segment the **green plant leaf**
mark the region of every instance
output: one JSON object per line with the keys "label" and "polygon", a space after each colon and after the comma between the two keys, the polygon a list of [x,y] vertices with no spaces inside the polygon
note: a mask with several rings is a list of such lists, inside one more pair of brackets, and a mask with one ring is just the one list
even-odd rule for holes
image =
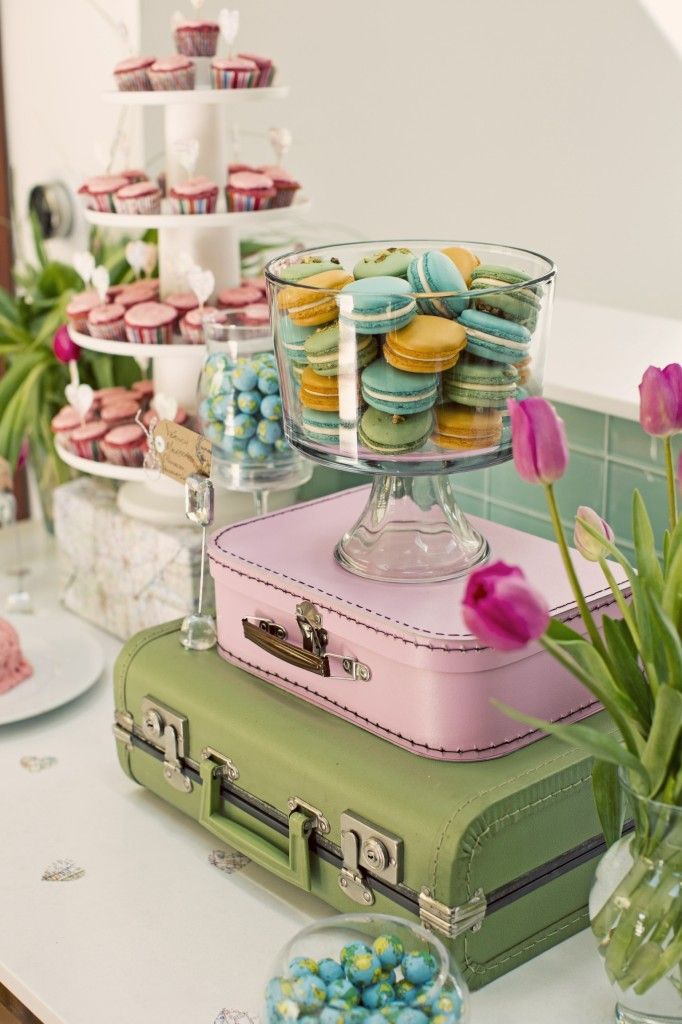
{"label": "green plant leaf", "polygon": [[[679,633],[682,615],[682,543],[676,543],[674,535],[670,547],[667,573],[662,596],[662,604],[663,610]],[[678,525],[682,520],[681,516]]]}
{"label": "green plant leaf", "polygon": [[650,797],[655,798],[665,783],[674,761],[679,764],[682,727],[682,692],[663,683],[659,689],[650,734],[642,755],[642,761],[651,779]]}
{"label": "green plant leaf", "polygon": [[626,623],[622,620],[615,620],[605,615],[602,620],[602,629],[606,645],[615,668],[614,683],[628,697],[632,704],[630,716],[638,722],[643,735],[648,735],[653,709],[653,699],[645,677],[642,672],[637,651]]}
{"label": "green plant leaf", "polygon": [[24,327],[0,314],[0,338],[4,341],[10,341],[17,346],[21,348],[29,348],[33,340],[32,336]]}
{"label": "green plant leaf", "polygon": [[4,289],[0,288],[0,316],[17,326],[21,326],[21,316],[18,304],[12,295],[11,295]]}
{"label": "green plant leaf", "polygon": [[564,622],[556,618],[552,618],[546,631],[545,636],[558,643],[570,641],[581,641],[584,639],[583,635],[575,630]]}
{"label": "green plant leaf", "polygon": [[644,591],[656,644],[658,673],[659,681],[665,681],[674,688],[682,691],[682,642],[676,628],[670,619],[665,613],[656,595],[644,585]]}
{"label": "green plant leaf", "polygon": [[45,264],[38,276],[36,283],[36,287],[40,297],[46,298],[59,299],[65,292],[73,290],[77,291],[82,289],[82,280],[73,267],[63,263],[53,261]]}
{"label": "green plant leaf", "polygon": [[18,455],[29,425],[32,419],[30,396],[37,383],[39,378],[46,369],[47,362],[43,361],[37,363],[30,369],[4,409],[0,425],[0,452],[9,462],[12,467],[16,466]]}
{"label": "green plant leaf", "polygon": [[620,783],[618,766],[600,759],[595,759],[592,771],[592,783],[596,806],[607,846],[611,846],[620,839],[624,823],[625,805],[623,790]]}
{"label": "green plant leaf", "polygon": [[660,597],[663,590],[663,575],[661,567],[656,551],[656,543],[653,530],[646,506],[639,490],[635,489],[633,493],[633,511],[632,515],[633,529],[633,538],[637,562],[638,575],[646,581],[656,595]]}
{"label": "green plant leaf", "polygon": [[48,258],[44,243],[44,239],[40,223],[37,216],[33,210],[30,211],[30,222],[37,259],[40,266],[45,267],[48,261]]}

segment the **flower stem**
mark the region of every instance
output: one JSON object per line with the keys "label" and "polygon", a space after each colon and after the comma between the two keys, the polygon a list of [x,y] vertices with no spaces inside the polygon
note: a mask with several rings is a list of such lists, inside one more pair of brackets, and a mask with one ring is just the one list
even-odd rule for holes
{"label": "flower stem", "polygon": [[672,442],[671,436],[667,436],[663,438],[665,458],[667,483],[668,508],[670,531],[673,532],[677,522],[677,499],[675,481],[675,477],[673,465]]}
{"label": "flower stem", "polygon": [[640,646],[639,634],[629,606],[623,595],[621,590],[614,577],[605,558],[601,557],[599,560],[599,564],[616,602],[638,650]]}
{"label": "flower stem", "polygon": [[586,601],[576,574],[565,537],[554,492],[553,484],[545,484],[545,492],[551,520],[566,572],[580,613],[593,645],[607,664],[609,660],[602,639]]}

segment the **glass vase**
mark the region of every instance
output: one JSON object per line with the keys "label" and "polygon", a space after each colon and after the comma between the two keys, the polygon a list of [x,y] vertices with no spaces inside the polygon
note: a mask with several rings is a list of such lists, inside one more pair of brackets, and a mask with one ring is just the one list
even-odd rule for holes
{"label": "glass vase", "polygon": [[590,897],[590,921],[616,1000],[615,1019],[622,1024],[680,1024],[682,1020],[682,808],[651,800],[638,794],[624,777],[620,777],[634,821],[634,832],[622,838],[609,849],[599,865]]}

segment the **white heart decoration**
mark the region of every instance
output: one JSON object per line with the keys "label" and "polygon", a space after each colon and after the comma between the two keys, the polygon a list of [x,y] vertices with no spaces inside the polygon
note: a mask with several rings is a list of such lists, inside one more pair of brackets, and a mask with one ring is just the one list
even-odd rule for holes
{"label": "white heart decoration", "polygon": [[218,19],[221,33],[227,44],[228,48],[232,46],[237,36],[239,28],[239,10],[221,9]]}
{"label": "white heart decoration", "polygon": [[161,393],[155,395],[150,404],[151,407],[160,420],[167,420],[174,421],[178,410],[178,402],[174,397]]}
{"label": "white heart decoration", "polygon": [[71,383],[65,386],[65,395],[68,403],[77,413],[83,421],[93,403],[94,397],[94,393],[92,387],[87,384],[81,384],[75,385]]}
{"label": "white heart decoration", "polygon": [[72,259],[73,267],[82,279],[86,286],[90,282],[92,274],[96,265],[94,256],[88,251],[75,252]]}
{"label": "white heart decoration", "polygon": [[186,19],[180,11],[176,10],[171,17],[171,27],[173,31],[180,25],[184,23]]}
{"label": "white heart decoration", "polygon": [[199,154],[199,141],[195,138],[179,140],[174,143],[174,149],[179,162],[190,178],[193,176],[196,166]]}
{"label": "white heart decoration", "polygon": [[101,302],[104,303],[105,301],[110,282],[109,272],[105,266],[100,265],[96,267],[91,276],[91,283],[97,292]]}
{"label": "white heart decoration", "polygon": [[194,266],[187,273],[187,280],[189,288],[195,295],[200,306],[204,306],[213,292],[215,285],[215,277],[211,270],[204,270],[200,267]]}
{"label": "white heart decoration", "polygon": [[144,243],[146,246],[146,258],[142,269],[148,277],[155,269],[157,262],[158,249],[156,244],[152,243]]}
{"label": "white heart decoration", "polygon": [[269,131],[269,138],[275,154],[277,164],[281,164],[283,157],[290,148],[292,143],[292,135],[289,129],[283,127],[279,128],[271,128]]}
{"label": "white heart decoration", "polygon": [[147,244],[141,240],[133,241],[128,243],[125,249],[125,257],[128,264],[132,268],[136,275],[140,274],[145,266],[147,258]]}

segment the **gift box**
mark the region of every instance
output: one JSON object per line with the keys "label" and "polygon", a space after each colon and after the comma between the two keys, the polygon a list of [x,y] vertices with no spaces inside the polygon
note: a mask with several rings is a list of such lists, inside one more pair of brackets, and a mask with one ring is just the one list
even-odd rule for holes
{"label": "gift box", "polygon": [[[128,516],[119,511],[116,502],[117,489],[113,482],[84,477],[58,487],[54,493],[54,524],[59,551],[61,599],[66,608],[124,640],[139,630],[183,616],[193,610],[198,595],[201,543],[201,530],[192,526],[160,527]],[[213,586],[206,572],[204,602],[206,607],[213,607]]]}

